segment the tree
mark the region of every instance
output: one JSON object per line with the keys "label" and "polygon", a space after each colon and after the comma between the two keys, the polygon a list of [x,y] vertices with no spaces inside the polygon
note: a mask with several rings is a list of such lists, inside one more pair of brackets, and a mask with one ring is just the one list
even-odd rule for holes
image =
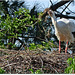
{"label": "tree", "polygon": [[9,16],[14,15],[14,11],[16,11],[20,8],[25,6],[23,6],[24,2],[25,1],[19,1],[13,0],[15,1],[11,0],[12,1],[6,0],[8,1],[5,0],[1,1],[0,2],[0,8],[1,12],[0,10],[2,16],[3,13],[5,16],[5,18],[7,14],[11,15]]}
{"label": "tree", "polygon": [[[59,12],[59,14],[55,14],[56,16],[62,18],[63,17],[64,18],[68,18],[75,19],[75,17],[73,16],[64,15],[62,14],[67,8],[74,0],[62,0],[59,2],[53,5],[52,1],[50,0],[50,1],[52,5],[48,8],[45,9],[43,14],[42,17],[44,16],[44,17],[49,14],[46,13],[50,10],[50,9],[57,12],[58,13]],[[58,8],[64,5],[65,5],[65,7],[66,8],[62,9],[62,12],[57,11]],[[68,3],[67,6],[64,4]]]}

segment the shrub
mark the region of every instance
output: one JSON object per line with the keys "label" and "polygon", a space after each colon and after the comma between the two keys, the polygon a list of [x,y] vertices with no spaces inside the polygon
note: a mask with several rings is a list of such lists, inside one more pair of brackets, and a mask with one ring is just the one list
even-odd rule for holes
{"label": "shrub", "polygon": [[0,70],[0,74],[4,74],[5,73],[5,69],[4,71],[1,67]]}
{"label": "shrub", "polygon": [[65,73],[75,73],[75,57],[73,58],[68,58],[67,63],[68,63],[68,67],[65,69]]}
{"label": "shrub", "polygon": [[42,73],[40,69],[39,69],[34,72],[34,70],[32,69],[28,69],[30,70],[32,74],[42,74],[43,72]]}
{"label": "shrub", "polygon": [[42,43],[40,44],[31,43],[29,49],[30,50],[42,49],[43,50],[51,50],[52,47],[56,47],[53,43],[52,41],[46,42],[42,41]]}

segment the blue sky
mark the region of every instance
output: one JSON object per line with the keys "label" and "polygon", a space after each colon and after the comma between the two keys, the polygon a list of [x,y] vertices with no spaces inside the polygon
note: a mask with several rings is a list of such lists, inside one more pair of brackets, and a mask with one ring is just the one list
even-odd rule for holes
{"label": "blue sky", "polygon": [[38,4],[38,6],[41,7],[37,10],[41,9],[44,10],[46,8],[50,6],[50,4],[49,0],[25,0],[27,4],[27,5],[31,5],[29,7],[30,10],[34,5]]}
{"label": "blue sky", "polygon": [[[45,8],[50,7],[51,3],[50,5],[50,0],[25,0],[27,4],[28,5],[30,6],[28,6],[30,10],[35,4],[36,6],[36,3],[40,4],[37,6],[38,11],[42,10],[43,12]],[[74,4],[72,3],[71,3],[68,8],[73,12],[75,12],[75,2]],[[53,4],[59,2],[61,0],[52,0]],[[58,11],[62,11],[61,6],[58,10]],[[70,14],[70,16],[75,16],[75,14],[71,13],[73,14]],[[69,12],[69,10],[67,9],[65,10]],[[67,12],[62,13],[65,15],[66,13]],[[64,6],[63,7],[64,9]],[[73,20],[73,19],[72,18],[72,20]],[[75,20],[74,19],[74,21],[75,21]],[[74,0],[74,1],[75,1],[75,0]]]}
{"label": "blue sky", "polygon": [[[34,5],[38,4],[37,8],[40,12],[41,9],[43,12],[43,10],[51,5],[50,2],[50,0],[25,0],[30,10]],[[75,11],[75,4],[72,3],[69,7],[74,13]],[[56,3],[61,0],[52,0],[53,3]],[[67,9],[66,11],[68,11]],[[61,11],[61,10],[60,9],[60,11]]]}

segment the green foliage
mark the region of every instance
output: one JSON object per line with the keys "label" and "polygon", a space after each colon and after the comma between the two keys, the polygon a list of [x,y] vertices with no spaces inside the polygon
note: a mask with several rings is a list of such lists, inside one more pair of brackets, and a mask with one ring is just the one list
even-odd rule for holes
{"label": "green foliage", "polygon": [[[40,40],[47,40],[47,41],[51,40],[51,37],[53,37],[49,35],[53,35],[51,33],[52,29],[51,31],[52,28],[50,27],[51,21],[50,23],[51,18],[48,19],[48,20],[43,17],[43,15],[46,16],[41,12],[42,13],[38,13],[37,9],[37,5],[34,5],[32,9],[29,11],[27,8],[26,10],[27,6],[25,4],[27,3],[24,3],[26,1],[20,1],[16,0],[18,1],[14,0],[14,1],[5,0],[0,3],[1,9],[0,7],[2,15],[0,15],[0,48],[16,49],[18,50],[19,49],[25,49],[22,47],[27,46],[25,45],[30,46],[28,45],[32,42],[38,43],[42,41]],[[37,46],[33,45],[32,48],[37,49],[37,47],[42,49],[42,48],[44,49],[46,48],[43,48],[43,45],[38,44]],[[47,47],[48,45],[45,46],[46,47],[50,49],[51,48]],[[34,40],[30,40],[30,38],[32,39]],[[25,5],[23,7],[23,4]],[[50,47],[52,47],[51,44]],[[24,7],[25,7],[26,8],[22,8]],[[18,44],[17,42],[18,40]],[[22,46],[23,44],[24,46]]]}
{"label": "green foliage", "polygon": [[32,74],[36,74],[35,73],[33,69],[29,69],[29,72],[30,70]]}
{"label": "green foliage", "polygon": [[[48,40],[50,40],[50,36],[48,35],[46,35],[50,33],[50,22],[48,21],[47,23],[43,21],[40,17],[38,18],[39,15],[43,16],[42,15],[43,13],[42,12],[40,13],[37,12],[36,7],[35,5],[30,11],[28,9],[20,7],[19,5],[22,4],[20,5],[24,4],[23,0],[20,4],[19,1],[17,1],[13,0],[15,1],[11,2],[11,5],[9,1],[8,0],[6,4],[6,1],[2,4],[6,5],[5,4],[9,6],[5,8],[7,8],[7,11],[4,16],[2,15],[0,15],[0,22],[1,20],[0,25],[0,48],[16,49],[19,50],[17,49],[22,49],[22,45],[24,45],[23,47],[27,45],[28,47],[29,45],[29,43],[32,42],[38,43],[41,42],[41,39],[46,40],[50,41]],[[39,48],[43,49],[47,49],[48,47],[50,51],[51,44],[50,47],[48,46],[48,42],[45,46],[45,48],[44,47],[44,45],[38,44],[37,46],[35,45],[30,45],[33,46],[29,48],[32,49],[33,47],[33,50]],[[30,40],[30,38],[32,39],[34,40]],[[17,40],[18,42],[16,45]],[[39,38],[34,38],[37,37]],[[10,8],[8,7],[10,6]],[[8,9],[9,8],[9,11]],[[19,8],[21,9],[18,9]]]}
{"label": "green foliage", "polygon": [[[0,22],[1,20],[0,27],[1,28],[0,35],[0,41],[2,41],[4,38],[6,40],[6,44],[9,44],[7,45],[11,44],[12,47],[11,48],[15,47],[13,45],[16,43],[13,43],[13,39],[17,39],[22,36],[20,35],[26,32],[28,32],[28,27],[25,25],[28,25],[32,27],[33,27],[33,21],[38,20],[34,17],[35,16],[31,17],[29,10],[25,8],[20,8],[19,10],[14,12],[15,16],[13,17],[11,17],[8,13],[6,18],[2,18],[2,16],[0,16]],[[1,47],[4,43],[3,41],[3,43],[1,42],[0,43]],[[7,41],[8,39],[8,43]]]}
{"label": "green foliage", "polygon": [[35,71],[35,73],[33,69],[28,69],[30,70],[32,74],[42,74],[42,73],[40,69]]}
{"label": "green foliage", "polygon": [[29,50],[34,50],[38,49],[47,50],[51,50],[52,47],[56,47],[55,46],[52,41],[46,42],[42,41],[42,44],[38,44],[32,43],[30,45]]}
{"label": "green foliage", "polygon": [[[27,47],[28,46],[30,42],[34,42],[37,43],[42,41],[40,41],[41,39],[46,40],[48,39],[48,41],[50,40],[50,36],[46,35],[49,34],[50,30],[49,27],[50,29],[50,23],[48,22],[49,23],[44,23],[44,21],[40,20],[40,17],[39,19],[37,18],[39,14],[36,12],[35,14],[35,11],[32,11],[32,12],[25,8],[21,8],[19,9],[17,10],[19,11],[14,11],[12,16],[8,14],[6,14],[6,17],[5,17],[1,15],[0,16],[0,22],[1,20],[0,25],[0,48],[5,48],[5,47],[9,49],[21,49],[22,45],[26,46],[27,43]],[[30,50],[34,50],[38,48],[45,50],[45,49],[50,50],[51,47],[54,47],[54,44],[50,42],[52,44],[50,44],[47,42],[44,43],[43,41],[42,44],[37,44],[37,45],[32,43],[29,48]],[[29,41],[30,38],[28,37],[32,37],[34,40]],[[40,39],[35,38],[35,37],[39,37]],[[16,42],[17,41],[20,43],[16,44]],[[42,14],[41,12],[40,14]]]}
{"label": "green foliage", "polygon": [[72,58],[68,58],[67,63],[68,63],[68,67],[65,69],[65,73],[71,73],[69,74],[74,73],[75,73],[75,56],[72,60]]}
{"label": "green foliage", "polygon": [[[3,14],[1,15],[5,14],[4,16],[6,16],[6,13],[7,14],[14,15],[14,11],[18,10],[19,8],[26,7],[26,2],[25,5],[24,2],[26,1],[13,0],[14,1],[8,0],[2,0],[0,3],[0,14]],[[24,3],[24,6],[23,5]]]}
{"label": "green foliage", "polygon": [[0,70],[0,74],[4,74],[5,73],[5,69],[4,71],[1,67]]}
{"label": "green foliage", "polygon": [[29,48],[30,50],[34,50],[37,49],[37,45],[36,47],[35,43],[31,43]]}

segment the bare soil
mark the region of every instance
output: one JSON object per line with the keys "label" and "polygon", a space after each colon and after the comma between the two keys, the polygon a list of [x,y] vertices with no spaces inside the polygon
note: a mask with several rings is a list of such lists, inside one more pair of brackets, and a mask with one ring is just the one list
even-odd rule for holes
{"label": "bare soil", "polygon": [[38,70],[39,70],[44,74],[57,74],[58,73],[59,74],[64,73],[65,68],[68,66],[67,61],[68,58],[71,57],[73,58],[75,56],[75,52],[74,54],[70,54],[66,53],[68,54],[62,53],[59,54],[58,51],[55,51],[51,53],[44,51],[40,50],[32,51],[27,50],[23,51],[10,50],[4,49],[0,49],[0,67],[5,70],[5,74],[11,74],[9,73],[14,74],[31,74],[32,72],[28,69],[33,69],[34,71],[34,72]]}

